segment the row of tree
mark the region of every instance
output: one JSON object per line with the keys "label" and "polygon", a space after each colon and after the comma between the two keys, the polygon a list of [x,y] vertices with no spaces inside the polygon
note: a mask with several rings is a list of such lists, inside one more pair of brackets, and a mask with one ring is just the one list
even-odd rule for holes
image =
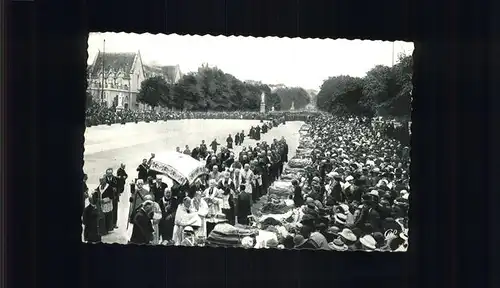
{"label": "row of tree", "polygon": [[291,106],[291,102],[295,100],[295,107],[304,103],[303,95],[297,97],[295,94],[303,92],[298,88],[290,88],[292,94],[287,91],[278,91],[272,92],[268,85],[257,82],[244,82],[229,74],[215,67],[202,66],[195,72],[184,75],[176,84],[168,84],[163,77],[159,76],[146,79],[141,84],[141,88],[138,97],[138,101],[146,104],[152,107],[165,107],[183,110],[198,111],[258,111],[260,107],[262,93],[265,93],[266,110],[271,110],[273,106],[275,110],[288,110]]}
{"label": "row of tree", "polygon": [[388,116],[408,118],[411,114],[412,66],[412,55],[399,55],[397,63],[392,67],[380,65],[376,66],[367,72],[366,76],[362,78],[342,75],[341,76],[331,77],[325,81],[316,97],[317,107],[322,110],[336,114],[344,115],[375,116]]}

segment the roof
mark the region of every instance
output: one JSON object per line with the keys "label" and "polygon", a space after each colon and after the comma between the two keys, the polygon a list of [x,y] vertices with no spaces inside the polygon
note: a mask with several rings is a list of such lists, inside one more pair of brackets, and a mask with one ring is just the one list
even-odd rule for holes
{"label": "roof", "polygon": [[122,71],[128,76],[131,72],[137,52],[127,53],[105,53],[99,52],[92,66],[91,73],[92,78],[97,78],[102,70],[103,62],[103,57],[104,59],[105,72],[108,73],[112,71]]}
{"label": "roof", "polygon": [[175,82],[176,74],[179,73],[180,75],[180,69],[179,65],[171,66],[151,66],[143,65],[147,77],[150,77],[154,75],[152,74],[158,74],[163,76],[167,81],[171,83]]}

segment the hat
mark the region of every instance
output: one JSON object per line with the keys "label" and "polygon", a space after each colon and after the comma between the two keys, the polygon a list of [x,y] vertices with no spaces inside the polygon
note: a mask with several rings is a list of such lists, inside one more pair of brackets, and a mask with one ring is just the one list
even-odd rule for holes
{"label": "hat", "polygon": [[194,229],[190,226],[186,226],[183,231],[185,233],[194,233]]}
{"label": "hat", "polygon": [[313,177],[312,181],[315,182],[320,182],[320,178],[315,176],[316,177]]}
{"label": "hat", "polygon": [[397,198],[394,200],[394,204],[398,205],[399,206],[403,205],[403,206],[408,204],[408,199],[401,198]]}
{"label": "hat", "polygon": [[376,242],[372,235],[366,235],[361,238],[360,239],[361,244],[367,248],[371,250],[375,250],[376,248]]}
{"label": "hat", "polygon": [[338,235],[340,232],[340,228],[336,226],[332,226],[326,231],[329,233],[334,235]]}
{"label": "hat", "polygon": [[348,228],[344,228],[340,234],[340,236],[341,236],[345,239],[352,242],[355,242],[357,239],[356,235],[349,229]]}
{"label": "hat", "polygon": [[379,192],[376,190],[372,190],[367,194],[370,195],[374,196],[379,197]]}
{"label": "hat", "polygon": [[328,246],[332,249],[336,251],[344,251],[348,250],[348,247],[339,237],[332,242],[328,243]]}
{"label": "hat", "polygon": [[347,216],[346,215],[341,213],[336,213],[334,217],[335,217],[335,222],[340,224],[345,225],[347,220]]}
{"label": "hat", "polygon": [[349,206],[346,204],[341,204],[338,206],[344,210],[344,214],[345,213],[349,212]]}
{"label": "hat", "polygon": [[380,169],[378,168],[374,168],[372,171],[372,172],[377,173],[381,172],[380,171]]}
{"label": "hat", "polygon": [[315,200],[314,203],[315,206],[319,209],[323,209],[323,205],[322,204],[319,200]]}
{"label": "hat", "polygon": [[408,200],[409,196],[409,193],[405,193],[407,194],[404,194],[401,198],[405,200]]}
{"label": "hat", "polygon": [[298,247],[306,243],[307,241],[302,235],[298,234],[296,235],[295,235],[293,239],[294,245],[294,247]]}
{"label": "hat", "polygon": [[347,181],[351,181],[355,179],[354,178],[353,176],[347,176],[345,180]]}
{"label": "hat", "polygon": [[322,230],[326,228],[326,224],[324,223],[318,223],[320,224],[316,225],[316,227],[318,230]]}
{"label": "hat", "polygon": [[308,213],[307,213],[303,215],[301,221],[302,222],[309,221],[313,221],[317,219],[312,215]]}

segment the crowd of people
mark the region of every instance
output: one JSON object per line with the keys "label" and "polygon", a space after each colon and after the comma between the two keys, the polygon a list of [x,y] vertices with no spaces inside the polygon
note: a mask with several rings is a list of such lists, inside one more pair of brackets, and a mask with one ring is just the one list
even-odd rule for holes
{"label": "crowd of people", "polygon": [[[218,217],[222,222],[248,224],[252,204],[258,201],[261,196],[265,194],[270,184],[281,175],[284,165],[288,157],[288,146],[285,139],[274,139],[272,143],[260,142],[253,147],[243,145],[246,137],[259,141],[260,137],[274,127],[286,123],[284,117],[276,117],[272,120],[261,123],[250,128],[247,135],[243,130],[225,138],[226,146],[222,146],[215,138],[208,148],[204,140],[198,147],[191,149],[186,145],[183,151],[178,146],[176,152],[187,154],[197,160],[206,161],[207,175],[183,186],[176,182],[169,186],[163,182],[163,177],[149,167],[155,156],[154,152],[137,167],[137,177],[132,187],[131,206],[129,218],[134,225],[130,242],[138,244],[158,243],[181,245],[185,237],[178,227],[183,227],[182,231],[188,232],[193,228],[193,233],[202,238],[207,238],[207,219]],[[124,189],[125,181],[128,177],[123,164],[114,177],[110,168],[100,180],[101,185],[94,191],[89,199],[90,204],[84,212],[85,240],[93,242],[117,228],[115,215],[119,198]],[[242,147],[236,158],[235,148],[239,146]],[[102,219],[96,220],[100,213]],[[93,213],[94,217],[87,217]],[[215,224],[217,219],[213,219]]]}
{"label": "crowd of people", "polygon": [[[165,184],[162,176],[149,169],[149,164],[154,158],[154,153],[137,168],[138,176],[132,189],[130,221],[134,226],[130,243],[193,246],[202,246],[304,249],[347,251],[406,251],[408,244],[408,216],[410,188],[410,151],[408,144],[387,132],[387,124],[360,118],[336,117],[322,113],[306,119],[306,123],[302,129],[299,147],[293,159],[288,159],[288,144],[284,138],[274,139],[270,144],[260,140],[260,135],[287,121],[285,116],[277,117],[251,128],[248,134],[243,131],[227,136],[224,147],[215,138],[208,147],[204,141],[197,147],[191,149],[186,145],[183,150],[178,146],[177,151],[206,162],[208,174],[190,185]],[[90,205],[85,208],[84,217],[86,241],[99,242],[101,237],[116,227],[115,202],[122,192],[127,174],[123,171],[112,177],[112,171],[108,169],[99,186],[89,198]],[[261,200],[278,207],[286,207],[280,212],[265,213],[253,211],[252,207]],[[273,194],[277,184],[290,184],[283,195]],[[246,137],[260,141],[253,146],[244,146]],[[230,233],[239,235],[234,241]]]}
{"label": "crowd of people", "polygon": [[294,195],[295,207],[303,206],[300,211],[301,223],[299,231],[293,239],[296,248],[306,248],[332,250],[405,251],[408,245],[408,223],[410,164],[409,148],[380,130],[384,127],[375,125],[366,119],[350,118],[335,118],[327,114],[313,119],[307,123],[307,130],[303,132],[300,148],[308,151],[298,151],[299,157],[308,157],[310,161],[305,168]]}
{"label": "crowd of people", "polygon": [[235,111],[231,112],[217,111],[208,112],[202,111],[192,111],[146,110],[136,111],[128,109],[124,110],[117,110],[116,108],[107,106],[99,103],[95,103],[86,109],[86,127],[101,125],[122,124],[143,122],[150,122],[185,119],[235,119],[258,120],[269,120],[278,117],[286,117],[287,121],[295,121],[304,120],[312,112],[298,112],[276,111],[265,113],[250,111]]}

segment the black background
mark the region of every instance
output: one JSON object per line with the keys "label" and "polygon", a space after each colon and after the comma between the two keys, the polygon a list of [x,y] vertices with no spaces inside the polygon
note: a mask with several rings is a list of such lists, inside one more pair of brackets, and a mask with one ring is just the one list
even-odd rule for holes
{"label": "black background", "polygon": [[[7,72],[3,100],[7,102],[2,121],[9,129],[2,137],[4,147],[2,162],[7,164],[2,172],[7,181],[3,188],[6,196],[8,229],[1,234],[7,241],[7,287],[48,287],[264,287],[498,287],[492,268],[497,242],[494,191],[498,192],[495,153],[497,124],[494,111],[498,107],[494,83],[497,79],[499,44],[491,37],[498,31],[491,10],[480,0],[466,7],[454,2],[425,1],[296,1],[270,0],[96,1],[72,0],[68,1],[13,1],[8,3],[8,41],[3,43]],[[412,192],[409,253],[336,253],[231,249],[146,247],[111,245],[87,245],[81,243],[80,213],[87,47],[88,31],[111,32],[160,33],[333,38],[415,41],[412,142]]]}

